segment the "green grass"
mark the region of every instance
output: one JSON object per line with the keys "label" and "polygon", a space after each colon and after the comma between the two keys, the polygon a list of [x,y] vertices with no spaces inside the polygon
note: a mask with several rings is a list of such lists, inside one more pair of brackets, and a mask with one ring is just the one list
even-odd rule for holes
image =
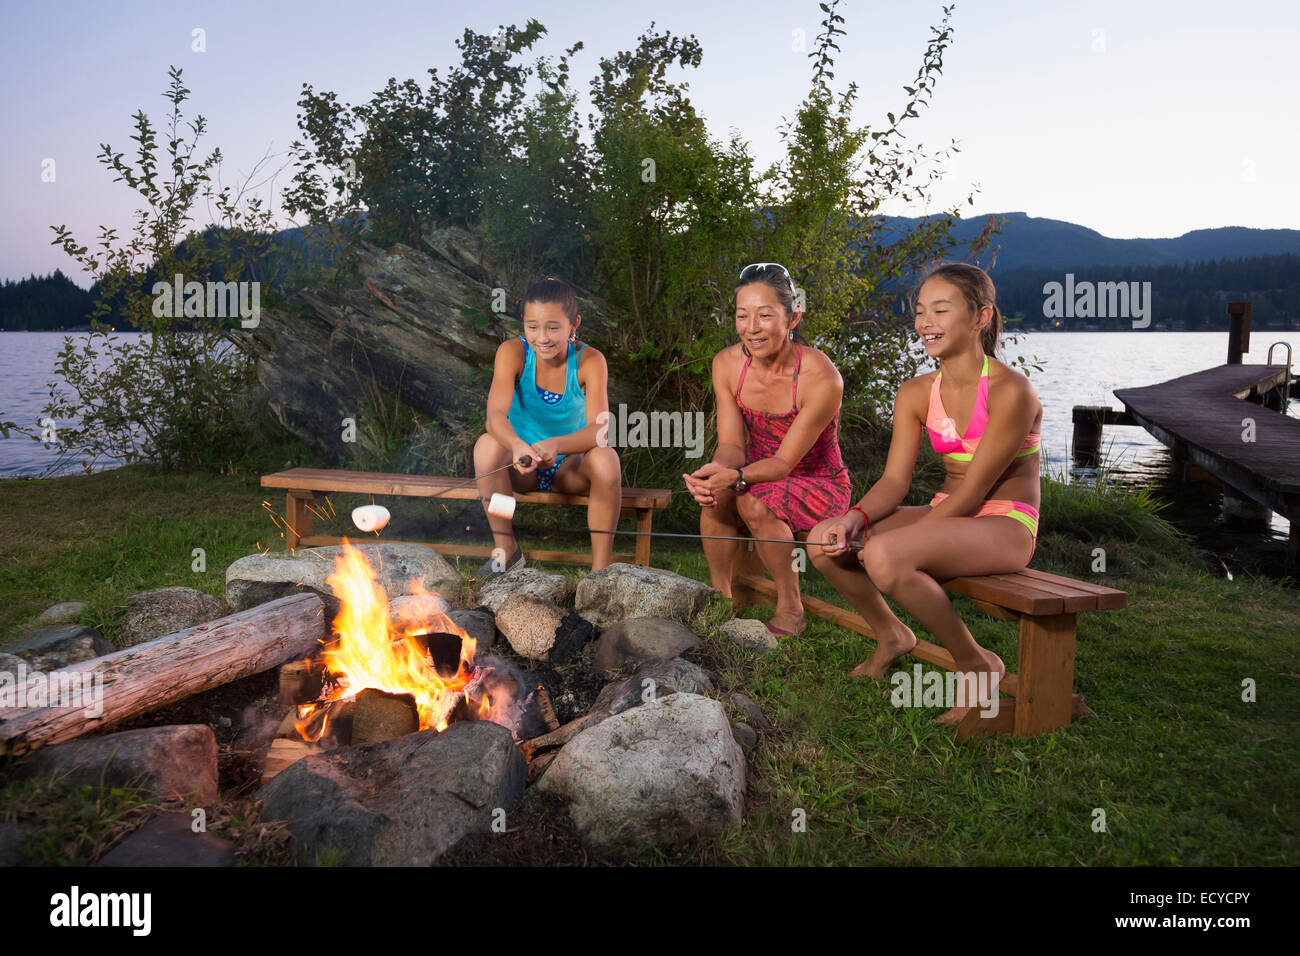
{"label": "green grass", "polygon": [[[1038,739],[1006,737],[960,742],[926,710],[895,709],[885,695],[888,682],[850,681],[846,673],[871,652],[870,640],[813,618],[804,634],[762,660],[744,654],[715,632],[723,612],[715,605],[697,622],[705,640],[697,659],[719,672],[722,689],[749,692],[776,726],[751,757],[746,827],[670,859],[726,864],[1295,865],[1300,784],[1295,747],[1300,688],[1293,654],[1300,623],[1300,594],[1290,585],[1242,575],[1230,582],[1197,562],[1187,541],[1160,519],[1144,498],[1107,486],[1065,486],[1049,481],[1044,488],[1042,532],[1032,566],[1126,590],[1129,609],[1080,615],[1074,684],[1096,714]],[[165,475],[136,467],[82,477],[0,483],[0,520],[15,531],[0,542],[0,639],[20,633],[40,610],[61,600],[89,600],[85,623],[101,623],[112,637],[112,615],[133,590],[182,584],[220,595],[227,563],[260,547],[284,547],[261,501],[282,510],[282,497],[264,495],[253,476]],[[396,501],[390,537],[451,541],[479,520],[461,503],[420,502]],[[584,524],[573,509],[524,509],[522,538],[533,546],[585,548],[581,539],[555,530]],[[1016,625],[984,617],[960,597],[956,603],[977,639],[1012,664],[1017,654]],[[707,581],[703,555],[687,544],[655,542],[654,564]],[[845,606],[814,570],[802,578],[806,592]],[[337,518],[318,526],[338,534],[354,501],[336,495]],[[190,570],[195,547],[206,549],[207,571]],[[1256,682],[1256,703],[1241,701],[1245,679]],[[794,811],[803,811],[807,830],[792,831]],[[1094,572],[1097,548],[1105,550],[1106,572]],[[1097,810],[1105,811],[1105,832],[1094,830]],[[763,619],[771,609],[751,608],[742,613]]]}

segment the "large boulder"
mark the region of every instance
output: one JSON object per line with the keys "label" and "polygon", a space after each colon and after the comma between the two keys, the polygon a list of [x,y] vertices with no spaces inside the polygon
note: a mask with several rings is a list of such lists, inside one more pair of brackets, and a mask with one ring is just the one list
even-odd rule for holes
{"label": "large boulder", "polygon": [[517,595],[533,596],[561,606],[571,605],[574,589],[572,580],[563,575],[545,572],[535,568],[521,567],[486,582],[480,590],[478,597],[479,604],[495,614],[508,598]]}
{"label": "large boulder", "polygon": [[654,617],[686,621],[703,608],[709,597],[717,592],[709,586],[695,580],[665,570],[624,563],[616,563],[591,573],[578,583],[576,594],[576,611],[594,623],[602,626],[630,618]]}
{"label": "large boulder", "polygon": [[[21,659],[25,662],[29,671],[48,672],[113,652],[117,648],[96,629],[86,626],[65,624],[38,628],[25,634],[16,641],[3,647],[3,654]],[[0,667],[0,670],[14,671],[12,667]]]}
{"label": "large boulder", "polygon": [[87,786],[98,788],[101,782],[110,787],[126,787],[139,783],[145,792],[165,798],[187,800],[195,796],[200,803],[210,804],[218,798],[217,763],[217,744],[212,729],[206,725],[174,725],[129,730],[47,746],[34,751],[17,762],[12,771],[16,777],[54,780],[58,787],[76,788]]}
{"label": "large boulder", "polygon": [[506,728],[489,721],[457,722],[440,734],[431,729],[381,743],[349,747],[307,757],[289,766],[259,791],[262,820],[285,820],[292,835],[293,852],[299,865],[428,866],[471,833],[485,833],[522,795],[526,772],[525,762]]}
{"label": "large boulder", "polygon": [[[331,458],[346,461],[365,451],[381,451],[362,430],[356,442],[339,442],[340,422],[371,402],[376,391],[387,400],[395,399],[438,423],[482,412],[484,392],[475,372],[490,367],[499,344],[517,331],[520,314],[488,309],[498,287],[511,291],[511,308],[524,288],[483,256],[483,244],[472,234],[453,227],[423,228],[423,249],[396,244],[384,249],[362,242],[358,248],[358,282],[342,292],[320,287],[299,287],[297,297],[307,308],[284,309],[262,308],[258,327],[239,333],[256,359],[257,376],[270,409],[285,427]],[[609,306],[578,289],[584,339],[600,347],[615,316]],[[427,455],[441,456],[451,437],[445,428],[433,427],[426,441],[413,443],[400,470],[427,466]],[[635,402],[625,387],[609,382],[610,401]]]}
{"label": "large boulder", "polygon": [[393,627],[404,629],[421,629],[437,619],[438,615],[447,616],[450,610],[447,601],[437,594],[415,594],[396,597],[389,602],[387,610],[390,623]]}
{"label": "large boulder", "polygon": [[166,587],[133,594],[126,598],[128,608],[123,616],[118,644],[123,648],[140,644],[220,618],[228,614],[229,610],[224,599],[188,587]]}
{"label": "large boulder", "polygon": [[[226,598],[232,609],[238,611],[296,593],[313,591],[322,597],[330,621],[338,614],[339,603],[326,579],[334,573],[335,558],[343,554],[343,546],[323,546],[289,553],[271,552],[246,556],[233,562],[226,571]],[[454,594],[459,586],[459,576],[453,567],[435,550],[427,545],[412,543],[368,542],[353,546],[364,555],[389,600],[414,592],[410,583],[413,578],[428,592]]]}
{"label": "large boulder", "polygon": [[745,789],[745,759],[719,701],[693,694],[678,693],[660,697],[585,729],[566,744],[538,782],[541,791],[559,794],[568,800],[571,817],[584,842],[593,849],[602,850],[685,843],[701,835],[715,834],[742,823]]}
{"label": "large boulder", "polygon": [[609,676],[628,665],[635,665],[646,661],[672,659],[697,646],[700,640],[691,630],[680,623],[659,618],[634,618],[616,623],[601,633],[595,649],[594,666]]}

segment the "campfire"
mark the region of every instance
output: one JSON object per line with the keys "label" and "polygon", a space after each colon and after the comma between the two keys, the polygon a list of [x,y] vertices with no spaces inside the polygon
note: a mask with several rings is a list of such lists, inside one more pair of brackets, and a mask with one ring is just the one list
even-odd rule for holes
{"label": "campfire", "polygon": [[390,620],[387,596],[365,556],[345,540],[334,573],[326,580],[341,604],[332,628],[335,638],[321,653],[323,693],[318,699],[299,705],[295,728],[305,741],[318,741],[328,732],[331,716],[340,710],[339,704],[354,704],[365,691],[378,691],[388,696],[408,697],[417,714],[417,729],[445,730],[462,701],[479,716],[489,714],[492,702],[482,685],[486,672],[474,664],[476,642],[440,610],[443,601],[412,579],[415,612],[398,623]]}
{"label": "campfire", "polygon": [[559,726],[547,690],[504,658],[476,654],[477,642],[447,615],[445,601],[412,578],[406,595],[391,604],[365,554],[345,541],[327,582],[341,605],[332,625],[332,639],[310,658],[281,667],[281,701],[294,707],[281,726],[266,758],[265,780],[306,754],[348,745],[376,743],[420,730],[442,731],[457,720],[489,720],[507,727],[518,742]]}

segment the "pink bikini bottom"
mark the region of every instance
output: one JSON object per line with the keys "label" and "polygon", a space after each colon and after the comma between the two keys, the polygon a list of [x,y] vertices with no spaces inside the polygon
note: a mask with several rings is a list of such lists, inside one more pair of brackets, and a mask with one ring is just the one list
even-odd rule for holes
{"label": "pink bikini bottom", "polygon": [[[1022,502],[1004,499],[991,500],[984,501],[979,509],[969,515],[970,517],[1005,516],[1020,522],[1031,532],[1034,549],[1036,544],[1039,511],[1032,506]],[[948,497],[947,493],[940,492],[933,497],[930,503],[932,508]]]}

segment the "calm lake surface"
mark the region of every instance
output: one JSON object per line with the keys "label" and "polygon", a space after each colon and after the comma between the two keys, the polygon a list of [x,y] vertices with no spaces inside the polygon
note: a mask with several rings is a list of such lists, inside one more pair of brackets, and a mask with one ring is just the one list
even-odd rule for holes
{"label": "calm lake surface", "polygon": [[[1126,332],[1064,333],[1040,332],[1023,334],[1018,342],[1006,344],[1007,357],[1036,357],[1043,369],[1029,374],[1044,406],[1042,429],[1045,472],[1070,475],[1071,410],[1074,405],[1107,405],[1122,408],[1111,390],[1153,384],[1223,363],[1227,357],[1227,332]],[[32,426],[48,399],[48,383],[55,381],[54,367],[65,333],[0,333],[0,419]],[[1181,484],[1170,480],[1172,461],[1166,448],[1139,427],[1107,426],[1104,437],[1106,466],[1119,481],[1151,487],[1174,503],[1169,517],[1184,526],[1178,499],[1186,496]],[[82,464],[23,436],[0,437],[0,478],[80,472]],[[1300,332],[1254,330],[1245,362],[1263,364],[1271,342],[1289,341],[1300,365]],[[1285,518],[1273,516],[1271,537],[1285,536],[1289,526]],[[1206,509],[1197,496],[1206,494],[1202,485],[1187,504],[1200,517]],[[1288,415],[1300,418],[1300,402],[1291,400]],[[96,470],[121,464],[102,461],[93,465]],[[142,333],[119,333],[121,339],[139,338]],[[1276,349],[1275,361],[1285,361],[1283,348]],[[1201,537],[1202,528],[1187,528]]]}

